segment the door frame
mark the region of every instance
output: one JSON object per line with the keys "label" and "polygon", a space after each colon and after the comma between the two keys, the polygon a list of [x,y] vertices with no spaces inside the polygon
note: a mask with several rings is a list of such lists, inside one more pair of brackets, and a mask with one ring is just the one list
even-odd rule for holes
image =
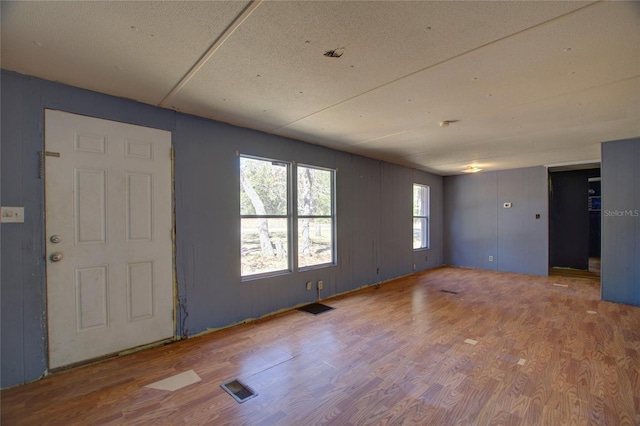
{"label": "door frame", "polygon": [[[547,199],[549,200],[548,207],[548,215],[549,219],[548,228],[548,269],[550,273],[552,268],[551,264],[552,240],[552,226],[551,222],[553,218],[550,198],[552,189],[552,183],[551,178],[553,173],[562,172],[581,171],[585,172],[585,182],[588,188],[589,180],[595,178],[602,179],[602,164],[600,160],[596,160],[592,162],[564,164],[558,164],[551,166],[546,166],[547,172]],[[589,170],[598,170],[598,173],[594,173],[594,176],[589,176]],[[600,246],[602,249],[602,231],[600,234]],[[589,228],[587,228],[587,243],[589,239]],[[586,272],[590,272],[588,262]],[[601,231],[602,229],[602,220],[601,222]]]}

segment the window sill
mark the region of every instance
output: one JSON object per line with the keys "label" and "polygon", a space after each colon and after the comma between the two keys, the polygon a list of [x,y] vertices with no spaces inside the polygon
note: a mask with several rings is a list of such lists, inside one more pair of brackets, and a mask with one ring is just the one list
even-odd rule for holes
{"label": "window sill", "polygon": [[333,267],[337,266],[337,264],[335,263],[323,263],[325,264],[321,264],[303,267],[299,268],[298,271],[301,272],[318,269]]}
{"label": "window sill", "polygon": [[282,276],[291,274],[293,272],[289,270],[285,270],[283,271],[277,271],[258,274],[247,276],[241,277],[241,283],[260,280],[270,278]]}

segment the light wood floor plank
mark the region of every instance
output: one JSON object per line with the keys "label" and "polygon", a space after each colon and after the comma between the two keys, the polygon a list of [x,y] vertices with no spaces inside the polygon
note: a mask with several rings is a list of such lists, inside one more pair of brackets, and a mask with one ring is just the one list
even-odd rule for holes
{"label": "light wood floor plank", "polygon": [[[444,267],[406,277],[324,301],[336,309],[317,316],[293,310],[225,330],[54,375],[33,383],[0,392],[2,425],[84,424],[131,425],[169,424],[200,425],[432,424],[515,425],[595,424],[640,425],[640,308],[599,301],[599,282],[573,277],[543,277]],[[192,369],[203,380],[173,392],[148,388],[144,386]],[[220,384],[237,377],[258,392],[258,396],[240,405],[220,388]],[[476,344],[464,343],[471,338]]]}

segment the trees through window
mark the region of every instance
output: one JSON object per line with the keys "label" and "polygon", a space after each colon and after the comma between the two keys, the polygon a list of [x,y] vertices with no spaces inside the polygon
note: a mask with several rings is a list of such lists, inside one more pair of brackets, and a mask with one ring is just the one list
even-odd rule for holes
{"label": "trees through window", "polygon": [[290,263],[288,258],[290,217],[289,196],[289,163],[262,160],[245,157],[240,157],[240,166],[241,260],[241,275],[244,276],[286,271],[290,269]]}
{"label": "trees through window", "polygon": [[297,166],[297,202],[298,224],[297,228],[298,240],[298,267],[302,268],[333,263],[334,222],[333,217],[333,171],[304,166]]}

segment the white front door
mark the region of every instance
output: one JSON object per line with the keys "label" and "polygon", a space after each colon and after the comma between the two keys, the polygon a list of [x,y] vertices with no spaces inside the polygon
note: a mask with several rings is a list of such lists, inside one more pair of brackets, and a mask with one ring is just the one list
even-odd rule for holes
{"label": "white front door", "polygon": [[172,337],[174,333],[174,315],[171,178],[171,136],[170,132],[50,110],[45,111],[45,183],[49,368],[56,368]]}

